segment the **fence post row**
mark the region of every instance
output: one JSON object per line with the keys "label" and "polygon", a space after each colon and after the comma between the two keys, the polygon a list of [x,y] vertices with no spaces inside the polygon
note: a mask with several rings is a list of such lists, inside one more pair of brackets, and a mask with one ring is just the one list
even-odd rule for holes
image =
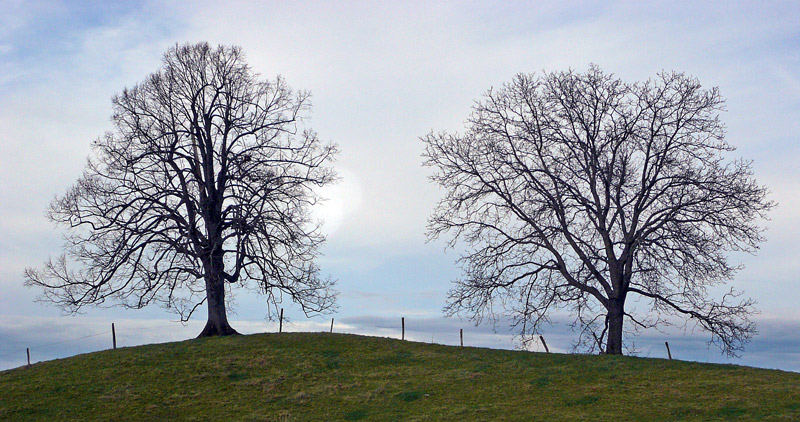
{"label": "fence post row", "polygon": [[[112,341],[113,349],[117,349],[115,323],[112,322],[111,326],[112,330]],[[284,309],[280,308],[279,325],[279,333],[282,333],[283,320],[284,314]],[[405,340],[405,317],[401,317],[401,340]],[[539,338],[544,348],[546,353],[550,353],[549,348],[542,334]],[[460,347],[464,347],[463,328],[459,329]],[[26,348],[27,366],[31,367],[30,353],[30,349],[29,347]],[[673,360],[669,344],[666,340],[665,345],[667,351],[668,359]],[[335,318],[331,318],[330,333],[334,332],[333,331]]]}

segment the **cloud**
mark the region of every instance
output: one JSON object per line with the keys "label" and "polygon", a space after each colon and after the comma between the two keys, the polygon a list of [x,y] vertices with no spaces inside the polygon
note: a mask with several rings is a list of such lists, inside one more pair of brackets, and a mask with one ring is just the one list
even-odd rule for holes
{"label": "cloud", "polygon": [[[364,205],[353,211],[330,241],[375,246],[403,254],[422,240],[428,213],[441,193],[425,179],[429,172],[420,166],[421,144],[417,138],[432,130],[461,130],[473,100],[491,86],[501,84],[518,72],[585,67],[593,61],[629,80],[645,79],[664,69],[678,69],[697,75],[705,84],[720,85],[738,113],[723,116],[737,132],[736,143],[764,144],[764,137],[738,136],[738,132],[752,133],[764,120],[752,115],[775,113],[776,79],[761,70],[765,62],[783,64],[791,56],[774,49],[764,48],[799,27],[788,7],[764,8],[690,6],[679,10],[663,5],[612,4],[606,7],[582,6],[577,14],[573,5],[476,4],[469,8],[454,4],[420,5],[382,4],[367,8],[351,4],[327,5],[246,3],[231,7],[215,4],[194,8],[186,18],[185,39],[194,40],[200,34],[211,41],[243,45],[254,68],[268,76],[282,72],[293,86],[312,90],[315,104],[313,123],[320,133],[342,145],[341,164],[351,170],[363,193]],[[767,125],[774,136],[789,135],[791,118]],[[741,128],[741,120],[748,120],[749,127]]]}
{"label": "cloud", "polygon": [[[89,11],[59,3],[12,2],[0,19],[0,236],[0,307],[4,315],[53,315],[46,323],[78,336],[107,329],[107,317],[94,325],[65,328],[73,319],[59,319],[54,309],[30,303],[36,292],[22,287],[21,270],[59,252],[59,233],[42,216],[49,201],[79,176],[92,139],[109,129],[110,97],[158,68],[162,51],[177,42],[204,41],[242,45],[254,69],[269,78],[282,73],[293,88],[312,90],[314,107],[309,123],[323,139],[339,143],[342,184],[324,193],[337,196],[320,216],[328,220],[323,270],[339,280],[343,318],[367,314],[402,314],[412,318],[433,318],[439,315],[450,280],[459,276],[454,253],[443,254],[441,243],[424,244],[425,223],[441,192],[426,179],[430,171],[420,166],[422,146],[417,138],[431,130],[462,131],[472,103],[485,90],[509,80],[514,73],[571,68],[582,70],[592,61],[628,80],[646,79],[662,69],[677,69],[698,76],[704,85],[718,85],[728,100],[728,139],[739,148],[737,155],[754,159],[757,177],[771,188],[781,206],[773,212],[767,241],[758,257],[733,256],[748,266],[734,281],[771,313],[793,316],[764,324],[753,363],[797,369],[796,360],[775,337],[800,346],[798,339],[781,331],[781,324],[791,328],[800,317],[789,312],[795,308],[799,264],[794,255],[798,245],[800,174],[797,135],[800,131],[798,36],[797,4],[682,4],[611,3],[583,4],[497,2],[493,3],[344,3],[199,3],[188,9],[177,3],[146,2]],[[702,336],[673,337],[675,355],[711,359]],[[456,325],[418,333],[411,319],[408,334],[423,341],[452,342]],[[265,312],[259,298],[242,295],[238,309],[244,320],[256,318]],[[371,327],[365,320],[352,322],[353,331],[391,334],[393,327]],[[644,341],[643,351],[659,357],[664,343],[658,335]],[[552,348],[567,350],[571,338],[564,330],[553,333]],[[175,326],[164,321],[158,339],[170,339]],[[109,340],[101,335],[79,344],[106,347]],[[474,344],[506,344],[489,334]],[[11,322],[27,327],[25,318]],[[119,323],[122,337],[128,324]],[[184,339],[195,332],[187,327]]]}

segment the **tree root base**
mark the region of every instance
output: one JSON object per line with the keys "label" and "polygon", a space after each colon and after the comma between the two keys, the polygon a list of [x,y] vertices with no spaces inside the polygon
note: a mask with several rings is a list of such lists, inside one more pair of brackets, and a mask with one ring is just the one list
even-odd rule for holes
{"label": "tree root base", "polygon": [[198,338],[218,336],[239,335],[239,333],[227,324],[220,326],[208,322],[205,327],[202,331],[197,337]]}

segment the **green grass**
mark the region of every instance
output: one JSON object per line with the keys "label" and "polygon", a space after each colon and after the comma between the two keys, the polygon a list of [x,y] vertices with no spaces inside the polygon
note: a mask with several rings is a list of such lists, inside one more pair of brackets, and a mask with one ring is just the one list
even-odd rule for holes
{"label": "green grass", "polygon": [[613,356],[549,354],[445,346],[352,335],[316,333],[285,333],[202,339],[97,352],[0,372],[0,420],[243,420],[264,421],[325,420],[598,420],[800,420],[800,374],[736,366]]}

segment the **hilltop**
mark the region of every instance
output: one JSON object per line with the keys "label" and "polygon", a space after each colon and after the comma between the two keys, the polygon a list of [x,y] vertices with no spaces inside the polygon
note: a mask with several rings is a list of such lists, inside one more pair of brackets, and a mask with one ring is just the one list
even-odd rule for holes
{"label": "hilltop", "polygon": [[678,420],[800,420],[800,374],[738,366],[616,356],[552,354],[438,345],[354,335],[319,333],[285,333],[210,338],[109,350],[45,362],[0,373],[0,420],[282,420]]}

